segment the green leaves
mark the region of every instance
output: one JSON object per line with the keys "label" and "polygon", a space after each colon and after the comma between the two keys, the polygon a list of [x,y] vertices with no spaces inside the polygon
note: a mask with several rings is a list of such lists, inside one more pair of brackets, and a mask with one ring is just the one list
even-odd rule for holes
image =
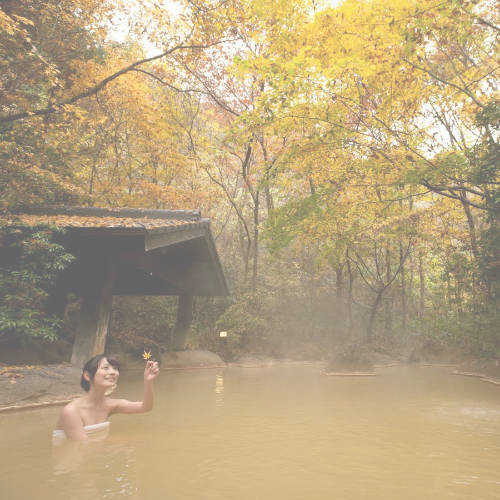
{"label": "green leaves", "polygon": [[46,226],[28,227],[5,227],[0,227],[0,259],[2,263],[0,270],[0,337],[14,337],[24,339],[39,337],[49,340],[56,339],[64,327],[64,322],[56,316],[48,315],[45,309],[50,295],[54,288],[56,280],[60,273],[74,261],[74,257],[58,242],[63,234],[60,230],[52,229]]}
{"label": "green leaves", "polygon": [[313,218],[320,219],[322,210],[319,195],[311,195],[304,198],[293,200],[274,210],[272,216],[267,221],[263,234],[271,252],[276,252],[288,246],[295,238],[303,236],[306,231],[306,226],[311,226]]}

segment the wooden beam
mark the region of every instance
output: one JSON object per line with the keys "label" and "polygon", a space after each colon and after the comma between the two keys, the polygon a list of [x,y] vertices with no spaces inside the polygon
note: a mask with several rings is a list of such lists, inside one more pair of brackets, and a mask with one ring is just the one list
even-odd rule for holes
{"label": "wooden beam", "polygon": [[194,297],[191,295],[180,295],[178,303],[176,324],[173,331],[171,342],[173,350],[184,350],[186,341],[193,318],[193,313]]}
{"label": "wooden beam", "polygon": [[86,361],[95,355],[104,352],[112,308],[112,293],[115,276],[115,269],[112,257],[101,256],[101,260],[94,261],[94,265],[89,271],[90,276],[83,294],[79,321],[74,342],[71,363],[82,368]]}
{"label": "wooden beam", "polygon": [[207,229],[203,226],[195,227],[181,227],[177,230],[170,230],[165,232],[157,231],[152,231],[147,233],[145,239],[145,248],[146,252],[162,247],[165,247],[196,238],[204,237]]}

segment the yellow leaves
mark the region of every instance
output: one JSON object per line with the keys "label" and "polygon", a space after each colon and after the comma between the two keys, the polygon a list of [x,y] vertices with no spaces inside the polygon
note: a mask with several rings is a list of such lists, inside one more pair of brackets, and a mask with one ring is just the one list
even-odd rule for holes
{"label": "yellow leaves", "polygon": [[31,26],[34,26],[34,22],[29,19],[26,18],[19,15],[17,15],[13,14],[12,17],[18,21],[19,23]]}
{"label": "yellow leaves", "polygon": [[30,368],[29,367],[25,367],[19,368],[21,367],[11,366],[12,367],[6,366],[8,367],[2,367],[0,370],[0,376],[4,376],[8,378],[11,385],[12,384],[16,384],[17,380],[15,379],[20,379],[24,378],[24,374],[20,372],[20,369]]}
{"label": "yellow leaves", "polygon": [[10,35],[14,35],[18,30],[19,32],[19,28],[16,22],[4,12],[2,8],[0,6],[0,29]]}
{"label": "yellow leaves", "polygon": [[316,53],[324,62],[325,67],[337,66],[339,72],[347,69],[358,75],[362,75],[366,79],[375,78],[383,72],[388,72],[398,55],[398,48],[404,41],[401,30],[404,21],[411,13],[415,3],[410,1],[390,2],[380,0],[367,2],[360,9],[360,1],[346,1],[340,6],[334,9],[327,10],[317,15],[313,23],[307,27],[304,34],[309,40],[309,45],[316,48]]}
{"label": "yellow leaves", "polygon": [[66,104],[66,105],[61,106],[61,110],[71,114],[73,116],[78,120],[81,120],[86,119],[88,115],[87,111],[83,108],[79,106]]}

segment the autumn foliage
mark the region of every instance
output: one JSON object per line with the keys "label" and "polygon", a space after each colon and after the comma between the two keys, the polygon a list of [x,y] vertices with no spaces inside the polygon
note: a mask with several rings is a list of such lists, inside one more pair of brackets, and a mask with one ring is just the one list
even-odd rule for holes
{"label": "autumn foliage", "polygon": [[498,31],[495,3],[488,0],[348,0],[336,2],[305,0],[181,0],[175,3],[158,1],[24,0],[2,2],[0,9],[0,210],[11,211],[42,204],[199,209],[212,220],[215,239],[234,293],[229,303],[198,303],[192,345],[216,346],[212,336],[222,327],[232,333],[234,353],[260,350],[279,355],[301,351],[316,357],[356,337],[376,345],[389,345],[422,336],[439,345],[455,344],[481,355],[498,355],[498,320],[494,313],[498,282]]}

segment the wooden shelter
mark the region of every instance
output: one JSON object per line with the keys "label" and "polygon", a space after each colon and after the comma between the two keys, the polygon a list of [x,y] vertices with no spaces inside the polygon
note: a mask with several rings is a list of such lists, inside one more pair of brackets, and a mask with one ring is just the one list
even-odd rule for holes
{"label": "wooden shelter", "polygon": [[211,232],[209,220],[202,218],[199,211],[63,207],[59,208],[41,209],[27,213],[16,214],[9,224],[35,225],[42,223],[67,229],[66,237],[69,249],[77,258],[74,264],[60,276],[52,302],[58,308],[64,308],[67,294],[72,291],[82,297],[82,302],[79,325],[76,333],[71,360],[74,365],[81,365],[92,356],[104,351],[112,307],[112,295],[179,295],[179,305],[176,329],[176,347],[181,349],[192,315],[193,296],[222,296],[228,294],[228,289]]}

